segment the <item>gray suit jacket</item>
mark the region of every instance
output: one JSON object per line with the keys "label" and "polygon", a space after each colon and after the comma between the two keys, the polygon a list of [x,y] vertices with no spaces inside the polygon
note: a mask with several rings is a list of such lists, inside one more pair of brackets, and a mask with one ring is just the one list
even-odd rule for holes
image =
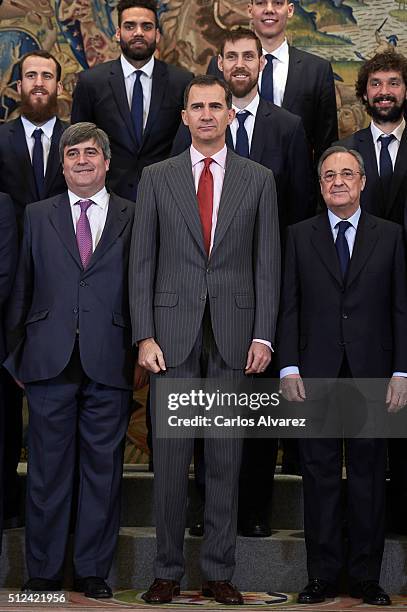
{"label": "gray suit jacket", "polygon": [[225,175],[213,247],[208,261],[204,247],[190,157],[189,149],[180,155],[143,169],[136,206],[138,223],[134,225],[130,258],[130,299],[134,343],[148,337],[154,337],[163,351],[167,366],[176,367],[184,362],[193,348],[201,325],[207,299],[209,300],[213,332],[219,352],[228,366],[235,369],[244,368],[248,349],[253,337],[273,341],[279,300],[280,268],[280,251],[276,191],[273,175],[271,171],[228,150]]}

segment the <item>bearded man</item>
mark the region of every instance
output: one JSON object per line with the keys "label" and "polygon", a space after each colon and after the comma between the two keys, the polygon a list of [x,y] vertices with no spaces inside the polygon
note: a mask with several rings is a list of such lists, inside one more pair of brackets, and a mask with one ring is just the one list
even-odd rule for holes
{"label": "bearded man", "polygon": [[152,0],[120,0],[117,7],[118,21],[116,36],[122,51],[121,57],[116,60],[104,63],[80,73],[73,100],[72,122],[89,121],[94,123],[109,135],[112,153],[108,184],[118,195],[135,201],[138,183],[144,167],[163,160],[169,156],[173,140],[180,123],[184,89],[193,76],[190,72],[155,59],[154,55],[160,36],[156,3]]}

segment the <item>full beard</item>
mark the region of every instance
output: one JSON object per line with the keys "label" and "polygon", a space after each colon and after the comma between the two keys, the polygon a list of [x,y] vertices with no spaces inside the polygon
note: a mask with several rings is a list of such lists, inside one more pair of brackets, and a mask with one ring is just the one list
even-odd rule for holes
{"label": "full beard", "polygon": [[237,81],[236,79],[230,78],[228,84],[233,96],[237,98],[243,98],[247,96],[257,85],[258,81],[258,77],[255,79],[250,79],[245,83]]}
{"label": "full beard", "polygon": [[35,124],[42,124],[57,115],[58,109],[57,96],[56,92],[51,95],[50,93],[46,102],[40,99],[32,100],[31,96],[22,92],[21,96],[20,113],[30,121]]}
{"label": "full beard", "polygon": [[149,60],[153,55],[156,49],[156,45],[155,40],[152,44],[145,43],[145,48],[133,49],[129,43],[126,43],[122,40],[120,40],[120,46],[123,53],[126,58],[132,60],[136,61],[140,61]]}
{"label": "full beard", "polygon": [[394,123],[402,119],[404,108],[404,102],[400,105],[398,105],[396,99],[392,97],[385,98],[391,100],[394,104],[394,106],[388,109],[380,109],[373,104],[382,98],[374,98],[372,106],[367,100],[366,103],[366,109],[368,113],[377,124]]}

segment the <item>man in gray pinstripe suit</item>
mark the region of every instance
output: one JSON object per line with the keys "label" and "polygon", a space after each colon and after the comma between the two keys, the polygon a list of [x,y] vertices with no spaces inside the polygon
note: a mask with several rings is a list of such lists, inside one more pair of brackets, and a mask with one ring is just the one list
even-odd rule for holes
{"label": "man in gray pinstripe suit", "polygon": [[[256,163],[235,154],[225,146],[225,130],[234,118],[231,95],[227,85],[213,76],[200,76],[191,82],[185,92],[183,120],[191,131],[192,147],[180,155],[149,167],[143,171],[136,204],[138,222],[134,228],[130,259],[130,286],[133,341],[139,348],[139,363],[154,374],[172,378],[218,377],[233,380],[265,370],[270,360],[279,300],[280,262],[278,219],[275,186],[272,172]],[[203,594],[225,604],[243,604],[242,595],[230,581],[235,567],[235,552],[238,484],[242,439],[209,439],[205,440],[206,492],[205,517],[205,535],[201,551],[201,566],[204,579]],[[183,545],[186,517],[188,470],[193,450],[194,439],[163,439],[155,436],[154,391],[152,402],[154,463],[155,467],[155,514],[157,529],[157,554],[155,564],[155,580],[143,597],[149,603],[166,604],[177,594],[184,571]],[[209,227],[208,219],[208,198],[210,202]]]}

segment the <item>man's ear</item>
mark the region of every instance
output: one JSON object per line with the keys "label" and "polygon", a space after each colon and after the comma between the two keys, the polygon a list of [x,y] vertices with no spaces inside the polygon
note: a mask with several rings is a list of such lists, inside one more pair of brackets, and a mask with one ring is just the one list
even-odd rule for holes
{"label": "man's ear", "polygon": [[181,117],[183,122],[185,126],[188,126],[187,114],[185,110],[182,110],[181,113]]}
{"label": "man's ear", "polygon": [[223,57],[219,54],[217,60],[218,58],[217,64],[218,62],[218,68],[223,74]]}

